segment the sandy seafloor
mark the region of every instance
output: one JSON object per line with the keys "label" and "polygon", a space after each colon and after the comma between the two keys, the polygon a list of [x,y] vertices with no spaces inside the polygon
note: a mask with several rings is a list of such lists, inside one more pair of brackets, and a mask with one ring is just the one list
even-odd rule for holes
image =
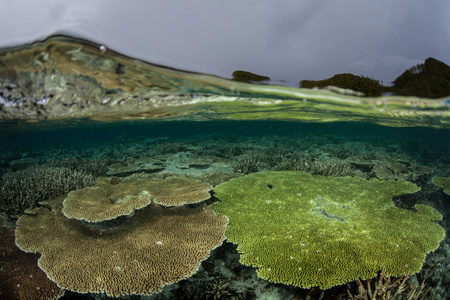
{"label": "sandy seafloor", "polygon": [[[307,123],[268,121],[211,121],[199,122],[177,121],[145,121],[123,122],[113,123],[93,123],[87,122],[76,125],[15,129],[14,123],[3,127],[0,133],[0,175],[4,176],[10,172],[19,172],[34,166],[60,166],[79,169],[82,164],[94,177],[103,176],[124,178],[135,172],[162,178],[171,174],[184,175],[207,182],[214,186],[232,178],[255,172],[269,170],[299,170],[322,175],[352,176],[402,179],[412,181],[422,188],[421,192],[394,200],[398,207],[410,209],[417,203],[427,204],[438,210],[444,217],[439,223],[448,234],[437,250],[429,254],[421,272],[411,277],[415,280],[425,282],[437,299],[450,299],[450,251],[448,235],[450,207],[450,196],[445,194],[431,182],[432,176],[450,176],[450,129],[398,128],[362,123]],[[123,299],[305,299],[308,290],[272,283],[258,278],[254,268],[241,265],[235,245],[225,242],[220,247],[214,250],[192,277],[166,287],[161,293],[150,296],[124,296]],[[355,291],[357,286],[353,283],[325,291],[312,293],[312,299],[346,299],[348,289]],[[67,293],[60,299],[107,299],[107,295]],[[142,167],[144,161],[159,161],[158,168]],[[14,226],[14,221],[5,217],[5,225]],[[126,171],[111,167],[118,164],[125,166]],[[208,293],[207,289],[218,289],[221,294]],[[329,169],[331,165],[340,166],[334,171]]]}

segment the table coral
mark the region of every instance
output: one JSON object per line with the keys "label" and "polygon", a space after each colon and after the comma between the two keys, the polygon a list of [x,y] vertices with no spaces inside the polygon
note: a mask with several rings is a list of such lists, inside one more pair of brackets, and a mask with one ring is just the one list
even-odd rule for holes
{"label": "table coral", "polygon": [[218,217],[210,207],[202,206],[195,208],[184,207],[165,208],[155,204],[138,211],[122,226],[106,231],[100,232],[85,226],[80,221],[66,218],[58,207],[52,206],[52,210],[37,207],[35,216],[26,215],[18,218],[16,232],[16,245],[25,252],[42,253],[38,263],[49,278],[65,289],[82,293],[105,293],[110,296],[137,294],[146,295],[158,292],[165,286],[190,276],[196,272],[201,262],[208,257],[211,250],[219,246],[225,238],[225,228],[228,222],[227,217]]}
{"label": "table coral", "polygon": [[234,179],[214,187],[215,195],[220,201],[213,209],[220,215],[226,215],[231,219],[227,231],[228,240],[238,245],[242,264],[258,267],[257,271],[259,276],[270,281],[306,288],[317,286],[324,289],[358,279],[371,279],[385,266],[387,276],[400,276],[404,273],[414,273],[420,270],[427,253],[436,249],[445,235],[444,229],[432,220],[442,220],[442,215],[431,207],[419,204],[415,206],[416,212],[395,208],[391,197],[416,192],[420,189],[413,183],[402,181],[372,179],[368,180],[356,177],[335,177],[315,176],[302,172],[261,172]]}
{"label": "table coral", "polygon": [[141,172],[152,173],[160,171],[165,168],[164,162],[161,160],[153,158],[143,158],[137,159],[129,158],[125,161],[123,161],[113,164],[109,165],[108,168],[107,175],[120,176],[127,176],[136,173]]}
{"label": "table coral", "polygon": [[212,190],[212,186],[208,184],[195,179],[178,176],[169,176],[165,180],[159,179],[154,179],[147,183],[151,194],[155,197],[153,201],[158,204],[166,206],[181,206],[179,205],[198,203],[210,198],[209,190]]}
{"label": "table coral", "polygon": [[166,206],[178,206],[186,204],[198,203],[210,198],[209,192],[213,186],[195,179],[177,176],[171,176],[164,179],[154,178],[150,180],[135,180],[130,178],[118,181],[107,178],[101,178],[97,180],[96,186],[70,192],[67,197],[63,202],[63,212],[66,217],[82,220],[95,223],[107,220],[111,220],[121,216],[132,214],[134,211],[147,206],[153,201],[158,204]]}
{"label": "table coral", "polygon": [[111,220],[124,215],[128,215],[132,213],[136,210],[147,206],[151,203],[152,197],[147,188],[148,182],[129,179],[123,180],[117,184],[112,184],[110,178],[101,178],[96,181],[96,186],[77,190],[70,192],[63,202],[63,207],[62,211],[66,217],[82,220],[89,222],[99,222],[107,220]]}
{"label": "table coral", "polygon": [[442,188],[444,193],[450,195],[450,177],[434,177],[432,180],[434,184]]}

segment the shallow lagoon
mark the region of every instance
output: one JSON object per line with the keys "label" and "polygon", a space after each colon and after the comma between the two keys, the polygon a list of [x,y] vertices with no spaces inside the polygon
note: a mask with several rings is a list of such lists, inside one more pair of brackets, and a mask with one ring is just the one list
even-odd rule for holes
{"label": "shallow lagoon", "polygon": [[[38,182],[45,178],[37,170],[64,168],[93,177],[123,178],[133,176],[149,179],[173,176],[187,176],[214,186],[234,178],[257,172],[291,170],[326,176],[357,176],[368,179],[412,181],[423,191],[393,199],[398,208],[413,210],[414,204],[426,204],[438,210],[444,217],[438,223],[448,232],[449,197],[431,182],[434,176],[448,177],[450,170],[450,135],[447,99],[436,100],[400,97],[362,98],[323,91],[306,91],[292,88],[243,84],[219,78],[173,70],[138,62],[109,51],[105,53],[94,45],[65,40],[62,44],[39,45],[24,50],[31,64],[11,54],[2,57],[9,64],[3,73],[3,89],[2,122],[0,126],[0,170],[3,177],[2,186],[6,186],[6,179],[17,176]],[[210,257],[202,262],[199,271],[189,278],[167,286],[162,293],[147,297],[158,299],[266,299],[306,298],[307,290],[258,279],[254,268],[239,265],[239,256],[234,245],[225,242],[213,251]],[[428,254],[422,271],[411,278],[432,287],[437,299],[445,299],[450,283],[446,270],[450,259],[447,237],[435,252]],[[356,293],[355,282],[345,286],[339,286],[322,293],[329,299],[346,295],[347,288]],[[30,196],[35,206],[46,207],[50,197],[43,191]],[[28,207],[16,211],[2,207],[12,217],[4,217],[6,226],[15,226],[15,221]],[[20,277],[2,269],[2,282],[15,286]],[[68,292],[63,298],[83,297],[91,300],[93,295]],[[317,300],[322,292],[313,290],[310,295]],[[20,287],[1,291],[21,293]],[[207,203],[219,201],[213,197]],[[7,198],[3,192],[3,206]]]}

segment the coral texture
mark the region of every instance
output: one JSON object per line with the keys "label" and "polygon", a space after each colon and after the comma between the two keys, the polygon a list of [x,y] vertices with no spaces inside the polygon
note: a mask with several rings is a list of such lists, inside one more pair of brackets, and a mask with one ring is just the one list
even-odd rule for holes
{"label": "coral texture", "polygon": [[444,193],[450,195],[450,177],[434,177],[432,180],[434,184],[442,188]]}
{"label": "coral texture", "polygon": [[163,161],[157,159],[151,158],[145,158],[137,159],[129,158],[125,161],[121,161],[121,162],[109,165],[107,173],[108,175],[121,176],[126,176],[130,175],[134,173],[142,172],[151,173],[160,171],[165,168]]}
{"label": "coral texture", "polygon": [[258,267],[258,275],[266,280],[307,288],[315,286],[325,289],[358,279],[368,279],[377,276],[377,272],[386,267],[386,276],[400,276],[404,273],[414,273],[420,270],[427,253],[436,249],[445,235],[444,229],[431,220],[442,220],[442,215],[431,207],[419,204],[415,206],[416,212],[396,208],[391,200],[393,196],[416,192],[420,189],[415,184],[404,181],[382,180],[374,179],[368,180],[356,177],[327,177],[298,172],[261,172],[234,179],[215,187],[215,196],[221,200],[213,209],[220,215],[226,215],[231,219],[227,231],[228,240],[238,245],[242,264]]}
{"label": "coral texture", "polygon": [[82,220],[89,222],[99,222],[107,220],[111,220],[124,215],[128,215],[132,213],[136,210],[148,206],[151,202],[152,196],[147,189],[148,182],[129,179],[123,180],[117,184],[112,184],[110,178],[101,178],[96,181],[96,186],[73,191],[69,193],[67,197],[63,202],[63,207],[62,211],[67,218],[72,218]]}
{"label": "coral texture", "polygon": [[64,167],[52,167],[45,165],[40,166],[32,166],[20,171],[6,173],[0,183],[0,210],[5,212],[12,216],[22,214],[26,209],[35,207],[38,202],[65,194],[73,190],[83,188],[90,185],[93,181],[92,175],[88,174],[84,171],[80,170],[74,170]]}
{"label": "coral texture", "polygon": [[205,183],[198,180],[185,177],[172,176],[165,179],[166,180],[158,179],[154,179],[148,183],[151,194],[155,197],[153,201],[158,204],[165,206],[180,206],[180,205],[197,203],[211,198],[209,192],[213,187],[209,184]]}
{"label": "coral texture", "polygon": [[41,269],[63,289],[84,293],[105,293],[111,296],[117,296],[133,294],[151,294],[160,291],[164,286],[188,277],[197,271],[200,264],[209,254],[211,250],[219,246],[225,238],[225,228],[228,222],[227,217],[218,217],[210,207],[200,206],[196,208],[181,207],[166,208],[153,204],[139,211],[122,226],[103,232],[90,229],[77,220],[65,218],[59,209],[37,208],[34,216],[24,215],[17,220],[16,243],[23,251],[43,254],[38,262]]}
{"label": "coral texture", "polygon": [[109,178],[101,178],[97,180],[96,186],[70,192],[67,197],[63,202],[63,207],[62,211],[66,217],[73,218],[90,222],[98,222],[115,219],[117,217],[131,214],[136,210],[148,206],[153,201],[158,204],[166,206],[178,206],[186,204],[197,203],[209,199],[212,186],[197,180],[185,177],[172,176],[165,179],[166,180],[155,178],[149,181],[129,179],[121,180],[117,182]]}

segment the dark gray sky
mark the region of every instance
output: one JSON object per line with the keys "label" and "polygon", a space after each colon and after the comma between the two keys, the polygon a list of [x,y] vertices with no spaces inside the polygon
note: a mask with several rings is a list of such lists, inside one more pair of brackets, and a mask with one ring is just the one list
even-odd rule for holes
{"label": "dark gray sky", "polygon": [[0,0],[0,47],[18,45],[58,33],[70,34],[86,38],[128,55],[152,62],[177,68],[229,77],[234,70],[241,69],[269,76],[276,80],[285,80],[295,87],[301,79],[324,79],[338,73],[348,72],[376,78],[388,84],[406,69],[423,61],[431,56],[450,65],[450,0],[444,0],[260,0],[129,0],[78,0],[74,1],[52,0]]}

